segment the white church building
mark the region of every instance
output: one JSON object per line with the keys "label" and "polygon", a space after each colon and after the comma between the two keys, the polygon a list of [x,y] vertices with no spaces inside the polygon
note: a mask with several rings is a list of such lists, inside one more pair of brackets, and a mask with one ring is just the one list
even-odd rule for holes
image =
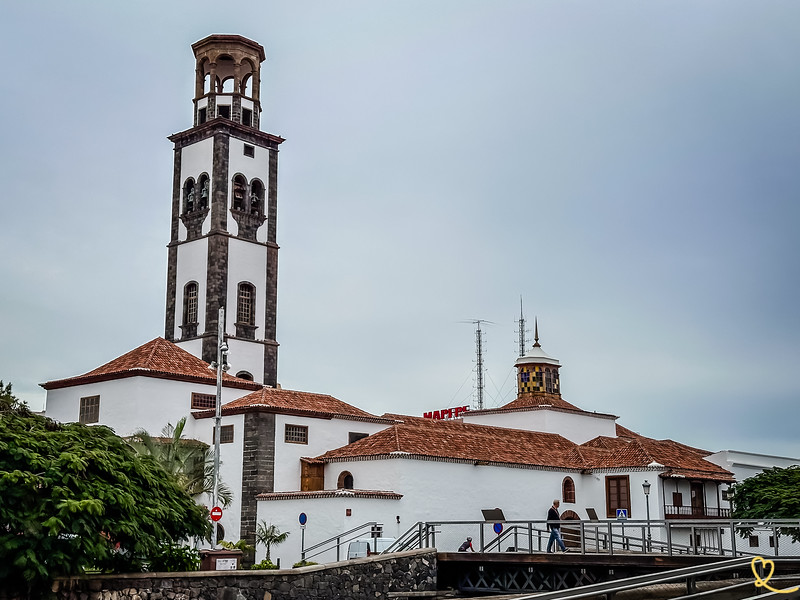
{"label": "white church building", "polygon": [[[277,276],[277,157],[282,138],[261,131],[260,72],[265,50],[258,43],[236,35],[212,35],[192,45],[197,69],[192,127],[169,138],[175,145],[170,242],[168,248],[165,334],[85,374],[42,384],[47,391],[46,415],[56,420],[106,424],[125,437],[142,428],[153,434],[187,416],[185,435],[213,446],[217,373],[208,366],[217,356],[218,309],[226,307],[225,340],[230,349],[231,370],[222,377],[221,477],[235,494],[221,521],[224,540],[254,542],[256,524],[266,520],[292,535],[274,551],[286,564],[300,559],[302,537],[306,547],[369,521],[383,523],[383,536],[397,537],[419,520],[480,520],[482,509],[501,507],[508,520],[543,519],[553,499],[560,498],[564,519],[590,519],[589,507],[602,519],[613,518],[622,507],[631,519],[645,519],[644,481],[651,483],[651,519],[724,518],[730,514],[724,492],[735,478],[723,459],[712,460],[711,453],[670,440],[651,440],[620,426],[615,415],[584,411],[560,396],[560,362],[544,353],[537,336],[533,347],[516,361],[518,397],[499,409],[465,411],[444,420],[404,415],[374,415],[326,394],[281,389],[278,384],[276,326]],[[298,516],[301,512],[309,519],[302,536]]]}

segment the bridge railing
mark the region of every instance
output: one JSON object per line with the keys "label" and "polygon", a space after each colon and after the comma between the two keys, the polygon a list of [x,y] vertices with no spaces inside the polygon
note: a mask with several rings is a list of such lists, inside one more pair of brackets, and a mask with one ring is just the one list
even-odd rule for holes
{"label": "bridge railing", "polygon": [[[712,555],[731,557],[763,556],[800,557],[800,520],[749,521],[745,520],[727,520],[715,518],[706,520],[611,520],[561,521],[562,537],[569,551],[586,554],[638,553]],[[443,552],[455,552],[467,537],[471,537],[474,550],[480,552],[546,552],[550,534],[545,520],[507,521],[499,523],[480,521],[452,521],[418,522],[397,539],[387,552],[428,547],[434,547]]]}

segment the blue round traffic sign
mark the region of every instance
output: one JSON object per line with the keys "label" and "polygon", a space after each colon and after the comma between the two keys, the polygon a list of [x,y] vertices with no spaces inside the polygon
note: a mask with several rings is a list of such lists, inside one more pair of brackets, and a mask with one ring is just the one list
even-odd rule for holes
{"label": "blue round traffic sign", "polygon": [[299,514],[299,521],[300,525],[305,525],[307,521],[307,516],[304,512]]}
{"label": "blue round traffic sign", "polygon": [[493,528],[494,532],[499,535],[503,531],[503,527],[502,523],[494,523]]}

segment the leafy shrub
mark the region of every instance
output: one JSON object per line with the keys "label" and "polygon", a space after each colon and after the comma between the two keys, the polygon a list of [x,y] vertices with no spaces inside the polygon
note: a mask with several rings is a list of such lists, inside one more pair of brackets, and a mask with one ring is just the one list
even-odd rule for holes
{"label": "leafy shrub", "polygon": [[150,555],[148,570],[152,572],[170,572],[195,571],[199,570],[201,560],[200,555],[198,550],[192,547],[169,544],[162,544],[155,553]]}
{"label": "leafy shrub", "polygon": [[278,569],[278,566],[274,564],[271,560],[265,558],[259,563],[252,565],[251,569],[256,570]]}
{"label": "leafy shrub", "polygon": [[317,565],[318,563],[311,561],[307,561],[303,560],[293,564],[293,568],[295,568],[307,566]]}

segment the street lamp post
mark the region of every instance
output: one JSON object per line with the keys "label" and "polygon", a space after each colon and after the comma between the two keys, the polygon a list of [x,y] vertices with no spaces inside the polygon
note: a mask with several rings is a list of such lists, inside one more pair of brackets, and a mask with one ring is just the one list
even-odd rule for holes
{"label": "street lamp post", "polygon": [[[225,318],[225,308],[221,307],[218,314],[218,334],[217,359],[211,366],[216,369],[215,427],[214,432],[214,458],[213,481],[212,508],[217,507],[219,498],[219,477],[220,453],[221,407],[222,374],[230,368],[227,362],[228,347],[224,340]],[[216,549],[217,543],[217,523],[213,522],[211,543],[212,549]]]}
{"label": "street lamp post", "polygon": [[647,531],[647,551],[650,552],[651,548],[651,534],[650,515],[649,496],[651,485],[646,479],[642,485],[643,489],[646,499],[646,509]]}

